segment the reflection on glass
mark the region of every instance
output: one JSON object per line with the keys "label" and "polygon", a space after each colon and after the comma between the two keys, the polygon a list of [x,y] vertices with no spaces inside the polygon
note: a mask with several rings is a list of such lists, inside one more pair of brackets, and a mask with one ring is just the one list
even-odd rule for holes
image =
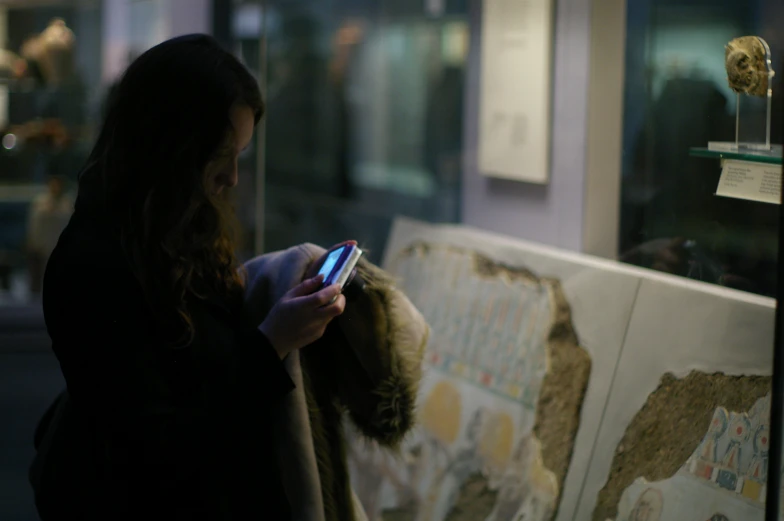
{"label": "reflection on glass", "polygon": [[265,159],[265,249],[270,250],[305,241],[328,245],[349,238],[358,240],[372,260],[379,261],[393,217],[401,214],[430,221],[453,222],[457,220],[461,169],[464,76],[468,41],[466,6],[447,8],[441,17],[429,17],[420,4],[410,9],[394,2],[321,3],[313,0],[299,3],[272,1],[267,14],[268,60]]}
{"label": "reflection on glass", "polygon": [[[757,35],[768,40],[773,51],[773,69],[779,69],[784,51],[776,28],[783,15],[781,7],[765,0],[738,3],[730,0],[645,0],[628,4],[622,196],[620,232],[620,259],[631,263],[695,279],[775,297],[779,206],[715,197],[721,167],[718,159],[690,156],[690,147],[707,147],[709,142],[735,142],[736,93],[730,88],[725,67],[725,45],[738,36]],[[744,140],[765,142],[766,99],[742,96],[743,126],[740,130]],[[774,89],[773,111],[780,111],[782,89]],[[771,139],[774,144],[782,141],[781,127],[774,127]]]}
{"label": "reflection on glass", "polygon": [[51,5],[40,3],[32,7],[19,2],[12,7],[1,7],[0,26],[0,244],[0,304],[21,304],[35,298],[40,292],[45,263],[72,211],[74,182],[89,150],[97,107],[91,106],[100,76],[100,6],[96,1],[71,5],[57,1]]}

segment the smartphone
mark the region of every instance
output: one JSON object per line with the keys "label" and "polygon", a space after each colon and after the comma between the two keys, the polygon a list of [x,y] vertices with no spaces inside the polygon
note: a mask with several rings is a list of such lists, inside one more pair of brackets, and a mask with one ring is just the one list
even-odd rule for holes
{"label": "smartphone", "polygon": [[330,253],[318,273],[324,276],[323,287],[339,284],[342,290],[346,286],[353,274],[357,263],[363,252],[355,245],[344,245]]}

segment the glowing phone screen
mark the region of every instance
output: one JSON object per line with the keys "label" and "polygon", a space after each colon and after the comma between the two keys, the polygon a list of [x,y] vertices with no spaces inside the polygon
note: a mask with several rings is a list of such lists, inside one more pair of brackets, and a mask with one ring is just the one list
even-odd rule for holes
{"label": "glowing phone screen", "polygon": [[325,281],[326,281],[342,254],[345,247],[342,247],[329,254],[329,255],[318,273],[323,275]]}

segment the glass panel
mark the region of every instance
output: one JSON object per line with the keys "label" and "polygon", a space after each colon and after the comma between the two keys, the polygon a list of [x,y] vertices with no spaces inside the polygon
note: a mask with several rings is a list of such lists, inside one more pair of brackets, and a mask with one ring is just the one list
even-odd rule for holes
{"label": "glass panel", "polygon": [[[430,221],[453,222],[458,221],[462,154],[463,90],[468,39],[466,3],[446,3],[426,11],[421,2],[376,1],[326,2],[319,0],[296,2],[269,1],[266,23],[268,48],[265,165],[264,250],[277,250],[306,240],[328,246],[346,238],[358,239],[372,260],[379,261],[394,215],[405,215]],[[242,24],[235,24],[235,33],[254,21],[249,15]]]}
{"label": "glass panel", "polygon": [[[238,249],[238,256],[241,261],[249,260],[257,251],[256,239],[259,222],[256,203],[259,175],[259,155],[257,134],[255,134],[248,147],[240,156],[238,166],[239,185],[243,189],[234,191],[235,207],[242,226],[242,242]],[[260,3],[246,3],[236,7],[233,12],[234,22],[231,29],[235,53],[261,83],[263,89],[263,78],[260,71],[261,62],[260,43],[259,39],[262,29],[263,17]]]}
{"label": "glass panel", "polygon": [[[784,18],[782,3],[765,0],[738,2],[732,0],[644,0],[628,2],[627,55],[626,60],[622,196],[620,234],[620,259],[634,264],[769,296],[775,296],[779,206],[715,196],[722,164],[719,155],[706,152],[709,142],[735,142],[736,93],[730,89],[725,68],[725,45],[739,36],[754,35],[767,40],[773,52],[773,70],[781,70],[784,50],[778,28]],[[765,140],[766,100],[742,95],[743,140]],[[774,79],[773,100],[774,115],[782,109],[781,73]],[[771,138],[773,144],[782,144],[781,126],[774,125]],[[768,162],[780,162],[780,147],[778,158],[763,158]]]}
{"label": "glass panel", "polygon": [[0,175],[0,304],[19,304],[33,300],[40,293],[43,271],[46,261],[70,215],[76,177],[89,151],[101,109],[100,77],[101,73],[101,10],[99,1],[58,2],[36,2],[33,7],[23,2],[0,8]]}

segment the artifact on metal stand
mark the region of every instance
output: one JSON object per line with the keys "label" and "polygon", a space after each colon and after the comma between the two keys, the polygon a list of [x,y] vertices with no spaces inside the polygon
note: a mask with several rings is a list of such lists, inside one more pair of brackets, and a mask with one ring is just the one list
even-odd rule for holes
{"label": "artifact on metal stand", "polygon": [[729,85],[732,90],[737,93],[743,93],[753,96],[766,97],[769,86],[769,77],[773,77],[773,72],[770,68],[770,55],[768,47],[761,38],[750,36],[745,36],[731,40],[725,48],[725,67],[727,72]]}
{"label": "artifact on metal stand", "polygon": [[[732,40],[725,47],[725,66],[729,86],[736,94],[736,135],[734,143],[709,143],[708,150],[735,152],[742,149],[765,153],[780,154],[780,145],[771,145],[770,127],[771,123],[772,91],[772,83],[775,73],[772,67],[772,61],[770,47],[764,39],[754,36],[743,36]],[[766,131],[764,144],[757,142],[761,136],[755,136],[750,140],[741,138],[741,94],[767,99]]]}

